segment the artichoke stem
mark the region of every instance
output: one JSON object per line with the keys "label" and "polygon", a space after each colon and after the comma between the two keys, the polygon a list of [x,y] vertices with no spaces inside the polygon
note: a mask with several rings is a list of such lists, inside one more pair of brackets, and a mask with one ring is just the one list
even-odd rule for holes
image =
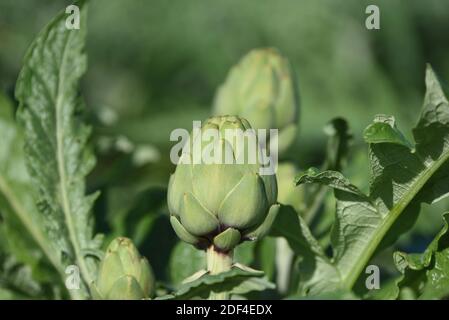
{"label": "artichoke stem", "polygon": [[[215,249],[212,244],[207,250],[206,254],[207,260],[207,269],[212,275],[221,273],[230,270],[233,262],[233,251],[226,252],[220,252]],[[209,295],[209,300],[229,300],[229,292],[211,292],[210,297]]]}

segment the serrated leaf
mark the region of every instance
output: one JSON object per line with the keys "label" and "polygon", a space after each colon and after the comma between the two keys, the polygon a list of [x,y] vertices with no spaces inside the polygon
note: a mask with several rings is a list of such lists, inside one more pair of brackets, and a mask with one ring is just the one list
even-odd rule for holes
{"label": "serrated leaf", "polygon": [[364,268],[376,251],[394,242],[400,235],[411,227],[416,219],[421,202],[432,203],[447,195],[449,187],[448,181],[449,171],[449,105],[432,70],[428,67],[426,75],[426,92],[422,115],[413,133],[416,144],[411,147],[402,139],[403,135],[397,129],[392,118],[377,117],[375,123],[381,123],[391,126],[388,135],[383,131],[369,129],[368,135],[371,172],[370,190],[369,195],[365,195],[354,186],[340,173],[331,171],[319,172],[312,170],[297,177],[297,184],[308,183],[318,183],[332,187],[337,200],[335,221],[332,233],[333,262],[341,275],[344,288],[352,288]]}
{"label": "serrated leaf", "polygon": [[444,214],[444,226],[427,248],[422,254],[408,254],[400,252],[395,252],[395,262],[398,268],[403,274],[401,278],[397,283],[397,288],[403,291],[407,290],[417,298],[424,299],[441,299],[449,297],[449,213]]}
{"label": "serrated leaf", "polygon": [[[326,291],[333,291],[338,289],[340,284],[340,276],[337,269],[333,265],[309,230],[307,225],[301,217],[297,215],[293,208],[289,206],[281,206],[281,210],[277,216],[269,234],[276,237],[284,237],[287,241],[292,249],[301,259],[299,263],[300,285],[299,291],[300,295],[315,294]],[[324,278],[328,282],[323,282]]]}
{"label": "serrated leaf", "polygon": [[315,168],[311,168],[305,172],[300,174],[296,177],[295,182],[297,185],[307,183],[313,183],[318,181],[322,184],[326,185],[337,190],[353,194],[356,196],[359,196],[363,198],[367,198],[358,188],[350,183],[350,181],[339,172],[335,171],[322,171],[322,172]]}
{"label": "serrated leaf", "polygon": [[268,281],[263,278],[264,274],[263,272],[246,267],[242,267],[237,264],[232,267],[229,271],[213,275],[207,273],[191,282],[185,283],[176,292],[171,295],[158,298],[161,299],[177,299],[181,300],[190,299],[207,299],[213,291],[215,293],[228,292],[231,294],[244,294],[256,290],[260,291],[274,288],[274,284]]}
{"label": "serrated leaf", "polygon": [[92,283],[96,270],[96,259],[83,255],[83,251],[99,249],[99,242],[93,238],[93,219],[90,211],[97,194],[86,196],[84,179],[95,163],[95,159],[86,146],[91,129],[83,123],[80,114],[83,110],[83,104],[78,94],[79,82],[86,69],[87,61],[84,51],[86,28],[86,7],[82,1],[77,3],[81,13],[79,29],[66,29],[67,14],[63,11],[37,36],[27,53],[22,70],[17,81],[16,96],[20,103],[19,117],[24,127],[26,146],[27,166],[36,188],[39,189],[39,210],[45,217],[47,232],[58,248],[65,264],[77,264],[86,283]]}

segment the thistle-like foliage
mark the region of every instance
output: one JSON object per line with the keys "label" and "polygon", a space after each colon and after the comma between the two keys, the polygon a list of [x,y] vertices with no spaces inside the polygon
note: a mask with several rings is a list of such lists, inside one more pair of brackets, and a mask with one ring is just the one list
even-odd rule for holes
{"label": "thistle-like foliage", "polygon": [[81,10],[81,22],[80,29],[67,29],[65,24],[67,16],[64,12],[60,13],[39,35],[32,44],[26,56],[16,87],[16,96],[20,103],[19,118],[24,127],[26,146],[25,145],[28,169],[36,187],[39,191],[39,210],[45,217],[47,232],[64,265],[75,264],[79,267],[85,282],[90,283],[96,270],[95,261],[92,257],[96,255],[101,242],[99,238],[93,238],[93,222],[91,214],[92,205],[98,194],[86,196],[84,179],[94,165],[95,159],[86,146],[91,129],[83,123],[80,115],[83,110],[83,104],[78,93],[79,81],[86,69],[87,61],[84,49],[86,28],[85,21],[86,9],[82,2],[78,3]]}
{"label": "thistle-like foliage", "polygon": [[[417,217],[422,203],[431,204],[446,197],[449,193],[447,179],[449,172],[449,103],[430,65],[426,73],[426,93],[421,115],[413,132],[414,141],[408,141],[396,125],[393,117],[382,115],[376,117],[374,123],[367,127],[364,133],[365,140],[369,145],[370,168],[371,174],[369,194],[365,194],[339,172],[330,170],[320,172],[313,168],[297,176],[297,184],[316,183],[326,185],[334,189],[336,201],[335,221],[331,236],[331,244],[333,251],[333,261],[326,260],[326,268],[332,271],[326,274],[317,269],[306,277],[312,280],[304,283],[308,290],[316,293],[337,288],[352,289],[366,265],[375,253],[391,244],[403,233],[411,228]],[[315,262],[323,257],[322,251],[314,256]],[[340,279],[335,282],[335,277],[331,280],[333,274],[338,274]]]}
{"label": "thistle-like foliage", "polygon": [[446,299],[449,295],[449,216],[447,212],[443,217],[444,221],[444,225],[440,231],[422,254],[407,254],[403,252],[395,252],[394,258],[397,268],[404,274],[397,283],[397,291],[394,293],[402,296],[404,292],[408,292],[409,298],[430,299]]}

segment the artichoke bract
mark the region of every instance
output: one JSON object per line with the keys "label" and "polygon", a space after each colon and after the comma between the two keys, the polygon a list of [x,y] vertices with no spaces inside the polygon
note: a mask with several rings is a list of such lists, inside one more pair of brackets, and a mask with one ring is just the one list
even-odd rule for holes
{"label": "artichoke bract", "polygon": [[[211,118],[204,122],[200,132],[194,137],[192,133],[188,142],[184,147],[175,172],[170,178],[168,190],[168,205],[171,216],[170,221],[178,237],[184,241],[202,249],[208,248],[212,246],[219,252],[228,252],[241,242],[247,240],[254,240],[264,235],[268,230],[277,212],[277,186],[275,174],[263,175],[258,172],[261,166],[260,161],[250,162],[248,156],[241,162],[236,161],[245,152],[249,150],[246,139],[242,149],[236,139],[230,139],[226,133],[227,129],[254,132],[247,120],[234,116],[221,116]],[[199,141],[204,145],[204,135],[211,130],[216,130],[218,145],[216,149],[220,156],[231,155],[233,162],[221,161],[217,163],[208,164],[203,161],[195,164],[196,149],[192,146]],[[254,140],[258,143],[257,136],[253,135]]]}
{"label": "artichoke bract", "polygon": [[247,119],[255,129],[279,129],[279,153],[285,151],[294,141],[296,137],[299,112],[299,101],[294,73],[288,61],[274,48],[252,50],[235,66],[231,69],[225,81],[219,88],[215,97],[213,111],[213,115],[234,114]]}
{"label": "artichoke bract", "polygon": [[152,297],[154,293],[155,282],[152,269],[146,258],[141,256],[130,239],[122,237],[113,240],[108,247],[99,268],[97,279],[91,286],[92,297],[97,300],[138,300]]}

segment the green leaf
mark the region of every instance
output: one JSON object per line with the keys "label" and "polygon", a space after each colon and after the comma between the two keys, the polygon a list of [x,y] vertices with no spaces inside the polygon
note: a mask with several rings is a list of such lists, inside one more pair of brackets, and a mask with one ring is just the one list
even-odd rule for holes
{"label": "green leaf", "polygon": [[411,149],[412,145],[406,139],[402,133],[396,126],[394,117],[385,115],[377,115],[374,120],[374,123],[370,125],[365,129],[364,134],[364,140],[368,143],[390,143],[402,145],[407,147]]}
{"label": "green leaf", "polygon": [[[15,269],[22,268],[28,268],[33,275],[33,281],[38,281],[60,285],[58,279],[54,277],[55,269],[57,270],[56,274],[63,274],[62,265],[59,260],[57,252],[45,233],[43,217],[38,211],[35,205],[34,191],[25,164],[25,158],[23,150],[23,135],[14,120],[13,107],[4,96],[0,94],[0,130],[2,134],[2,142],[0,146],[0,215],[3,220],[0,224],[0,240],[4,253],[13,256],[17,262]],[[52,263],[54,268],[48,265],[48,261]],[[3,270],[2,275],[7,271]]]}
{"label": "green leaf", "polygon": [[422,254],[408,254],[400,252],[395,252],[394,258],[398,269],[404,274],[397,283],[397,287],[403,292],[406,290],[415,297],[421,299],[441,299],[449,297],[449,213],[444,214],[444,226],[427,248]]}
{"label": "green leaf", "polygon": [[449,157],[449,105],[432,70],[428,67],[426,75],[426,94],[421,118],[413,131],[416,146],[410,147],[396,127],[392,118],[377,117],[375,123],[382,123],[390,126],[390,130],[378,130],[377,125],[368,127],[366,134],[369,144],[371,175],[369,195],[365,195],[353,185],[340,173],[333,171],[318,172],[316,169],[297,176],[297,184],[308,183],[319,183],[333,188],[337,200],[335,221],[332,234],[333,263],[340,273],[343,287],[351,289],[364,268],[376,251],[392,243],[404,232],[412,226],[419,212],[420,203],[432,203],[448,195]]}
{"label": "green leaf", "polygon": [[41,298],[53,299],[56,297],[47,290],[49,289],[48,282],[46,283],[36,280],[33,274],[33,268],[29,265],[25,265],[17,260],[12,256],[8,256],[4,254],[0,254],[0,299],[43,299]]}
{"label": "green leaf", "polygon": [[5,288],[0,288],[0,300],[11,300],[20,299],[24,299],[27,297],[18,292],[16,292],[13,290]]}
{"label": "green leaf", "polygon": [[255,290],[260,291],[268,289],[274,289],[274,284],[271,283],[263,278],[264,273],[238,264],[236,264],[228,271],[213,275],[206,272],[201,276],[190,282],[184,283],[179,289],[179,290],[171,295],[158,298],[161,299],[178,299],[183,300],[195,298],[205,299],[208,298],[211,292],[219,293],[224,292],[230,292],[231,295],[236,294],[241,295]]}
{"label": "green leaf", "polygon": [[104,218],[109,223],[110,231],[105,242],[111,241],[118,236],[125,235],[133,240],[137,247],[143,244],[151,233],[153,227],[160,215],[164,214],[163,207],[166,206],[166,188],[156,187],[152,187],[138,191],[129,186],[125,186],[121,185],[120,187],[109,187],[101,194],[105,197],[102,200],[106,202],[107,214]]}
{"label": "green leaf", "polygon": [[334,291],[329,292],[325,292],[318,294],[312,294],[306,297],[299,295],[293,295],[286,298],[289,300],[355,300],[360,299],[350,291],[346,290],[336,290]]}
{"label": "green leaf", "polygon": [[333,265],[309,230],[306,224],[301,217],[297,215],[293,208],[289,206],[281,206],[281,210],[277,216],[275,221],[271,229],[271,235],[277,237],[285,237],[291,248],[300,259],[299,266],[300,282],[299,295],[313,294],[317,294],[324,291],[333,291],[339,288],[340,282],[340,276],[337,268]]}
{"label": "green leaf", "polygon": [[170,279],[173,284],[177,286],[183,282],[183,280],[200,270],[204,268],[206,265],[205,251],[197,249],[193,246],[182,241],[176,245],[172,251],[169,263],[169,267]]}
{"label": "green leaf", "polygon": [[266,276],[269,280],[273,280],[276,270],[275,259],[276,261],[276,239],[269,237],[265,237],[257,241],[256,258],[257,256],[257,268],[263,270]]}
{"label": "green leaf", "polygon": [[257,245],[257,241],[247,241],[238,245],[234,250],[234,259],[235,261],[244,265],[248,265],[251,266],[255,257],[255,252]]}
{"label": "green leaf", "polygon": [[397,277],[390,279],[384,283],[382,283],[379,289],[377,289],[369,290],[363,297],[363,299],[376,300],[395,300],[397,299],[399,294],[399,290],[397,286],[398,277]]}
{"label": "green leaf", "polygon": [[99,250],[101,242],[100,238],[93,238],[93,220],[90,209],[98,194],[85,196],[85,177],[95,165],[95,159],[86,146],[90,133],[90,128],[83,123],[80,115],[84,108],[78,93],[80,79],[86,70],[87,60],[84,50],[86,27],[86,7],[83,0],[76,4],[80,7],[81,17],[80,29],[68,30],[65,25],[67,16],[63,11],[39,34],[32,44],[25,58],[24,65],[19,76],[16,89],[16,96],[20,103],[19,117],[24,126],[26,146],[27,166],[35,186],[39,191],[39,210],[45,217],[47,233],[58,247],[59,253],[65,264],[77,264],[86,283],[92,283],[95,275],[97,259],[90,254]]}

